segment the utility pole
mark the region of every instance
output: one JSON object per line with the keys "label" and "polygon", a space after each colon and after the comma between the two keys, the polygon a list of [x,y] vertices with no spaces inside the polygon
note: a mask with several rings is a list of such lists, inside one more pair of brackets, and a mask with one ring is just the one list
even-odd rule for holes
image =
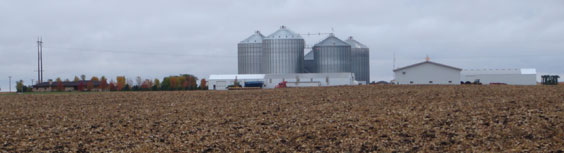
{"label": "utility pole", "polygon": [[12,76],[9,76],[9,92],[11,92],[11,80]]}
{"label": "utility pole", "polygon": [[38,38],[37,44],[38,50],[38,83],[41,83],[43,78],[43,74],[42,57],[42,38],[40,38],[42,37]]}

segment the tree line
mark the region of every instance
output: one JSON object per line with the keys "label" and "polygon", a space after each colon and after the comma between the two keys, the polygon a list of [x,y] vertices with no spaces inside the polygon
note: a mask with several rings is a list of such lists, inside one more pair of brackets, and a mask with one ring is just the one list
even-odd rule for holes
{"label": "tree line", "polygon": [[[136,80],[128,79],[124,76],[117,76],[115,81],[113,80],[108,81],[108,80],[105,76],[99,77],[93,76],[90,80],[86,80],[86,76],[81,74],[80,78],[76,75],[72,82],[78,83],[78,85],[72,87],[74,91],[164,91],[187,90],[207,90],[206,79],[200,79],[200,83],[198,86],[197,81],[199,80],[196,76],[189,74],[183,74],[179,75],[164,77],[161,82],[159,79],[144,79],[139,76],[134,79]],[[48,82],[51,82],[55,87],[50,91],[58,91],[60,92],[65,91],[64,83],[71,82],[69,79],[62,80],[61,78],[58,78],[54,81],[50,79]],[[21,81],[17,81],[16,87],[18,92],[31,92],[33,87],[24,85],[23,80],[19,80]]]}

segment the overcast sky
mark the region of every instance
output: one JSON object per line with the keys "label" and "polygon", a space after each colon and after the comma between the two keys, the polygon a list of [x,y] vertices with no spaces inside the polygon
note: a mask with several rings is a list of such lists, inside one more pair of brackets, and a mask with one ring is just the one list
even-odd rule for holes
{"label": "overcast sky", "polygon": [[[13,81],[22,79],[26,85],[37,78],[37,37],[41,36],[44,42],[44,81],[58,77],[71,79],[84,73],[87,77],[104,75],[115,80],[115,76],[122,75],[132,79],[137,76],[161,79],[165,76],[186,73],[194,74],[200,78],[206,78],[210,74],[237,74],[237,43],[259,30],[266,36],[284,25],[298,33],[334,32],[341,40],[353,35],[358,41],[370,47],[371,80],[392,80],[393,53],[395,53],[398,67],[423,61],[428,54],[432,61],[466,69],[479,68],[536,68],[538,73],[564,74],[564,1],[560,0],[506,0],[430,1],[408,0],[404,1],[398,0],[381,1],[373,0],[356,1],[348,0],[215,0],[198,1],[88,0],[2,0],[0,7],[0,86],[3,92],[8,90],[8,76],[13,76]],[[308,45],[318,42],[323,36],[304,36]]]}

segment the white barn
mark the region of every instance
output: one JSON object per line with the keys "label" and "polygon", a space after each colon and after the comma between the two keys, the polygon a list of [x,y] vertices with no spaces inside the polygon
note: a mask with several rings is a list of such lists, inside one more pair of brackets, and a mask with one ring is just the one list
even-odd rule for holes
{"label": "white barn", "polygon": [[407,66],[399,68],[394,70],[395,78],[395,84],[430,84],[453,85],[460,85],[461,73],[462,69],[430,61],[426,61]]}
{"label": "white barn", "polygon": [[537,85],[537,76],[536,69],[528,68],[530,69],[466,69],[461,72],[462,76],[461,81],[468,81],[472,82],[479,79],[482,84],[486,84],[501,83],[511,85]]}

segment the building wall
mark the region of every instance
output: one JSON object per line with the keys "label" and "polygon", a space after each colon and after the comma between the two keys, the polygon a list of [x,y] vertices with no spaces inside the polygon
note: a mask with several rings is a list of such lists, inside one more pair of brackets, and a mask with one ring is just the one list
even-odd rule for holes
{"label": "building wall", "polygon": [[314,51],[314,61],[315,65],[314,72],[317,73],[330,73],[347,72],[351,72],[351,46],[314,46],[313,53]]}
{"label": "building wall", "polygon": [[361,83],[365,84],[370,81],[370,68],[369,49],[367,48],[352,48],[351,51],[351,72],[355,73],[356,80],[360,82]]}
{"label": "building wall", "polygon": [[[352,85],[357,85],[358,83],[354,79],[354,73],[292,73],[290,74],[268,74],[261,78],[254,78],[248,79],[240,78],[242,79],[237,79],[240,85],[244,86],[244,83],[248,81],[263,81],[264,83],[263,88],[273,88],[281,82],[283,81],[287,81],[287,87],[308,87],[329,86]],[[234,79],[209,79],[207,83],[208,83],[208,90],[214,90],[214,85],[216,86],[215,90],[227,90],[226,87],[234,84]]]}
{"label": "building wall", "polygon": [[[444,67],[429,63],[426,63],[421,65],[400,70],[395,72],[395,78],[396,84],[449,84],[456,85],[460,84],[460,70]],[[432,81],[432,83],[429,82]]]}
{"label": "building wall", "polygon": [[35,92],[49,92],[53,89],[49,87],[42,87],[40,88],[33,88],[32,91]]}
{"label": "building wall", "polygon": [[[216,80],[208,80],[207,84],[208,86],[208,90],[214,90],[214,84],[215,86],[215,90],[227,90],[227,87],[234,84],[234,79],[218,79]],[[239,84],[244,87],[245,82],[252,81],[264,81],[264,79],[238,79]]]}
{"label": "building wall", "polygon": [[71,92],[69,91],[74,91],[74,87],[66,87],[65,86],[64,91]]}
{"label": "building wall", "polygon": [[304,71],[302,72],[307,73],[314,73],[315,69],[315,61],[313,60],[304,60]]}
{"label": "building wall", "polygon": [[503,83],[511,85],[535,85],[537,84],[536,79],[536,74],[469,74],[467,75],[463,75],[461,79],[463,81],[468,81],[472,82],[476,80],[477,79],[479,79],[482,84],[499,83]]}
{"label": "building wall", "polygon": [[261,67],[260,69],[262,54],[262,43],[240,43],[242,44],[238,44],[238,68],[239,74],[260,74],[261,72]]}
{"label": "building wall", "polygon": [[266,74],[273,74],[296,73],[302,73],[304,66],[304,49],[305,41],[302,39],[264,39],[263,42],[263,51],[261,60],[261,73]]}
{"label": "building wall", "polygon": [[264,81],[266,88],[275,88],[275,86],[284,81],[287,81],[287,87],[308,87],[331,86],[351,85],[355,85],[358,83],[354,79],[354,74],[350,73],[297,73],[295,74],[270,74],[265,76],[265,81]]}

